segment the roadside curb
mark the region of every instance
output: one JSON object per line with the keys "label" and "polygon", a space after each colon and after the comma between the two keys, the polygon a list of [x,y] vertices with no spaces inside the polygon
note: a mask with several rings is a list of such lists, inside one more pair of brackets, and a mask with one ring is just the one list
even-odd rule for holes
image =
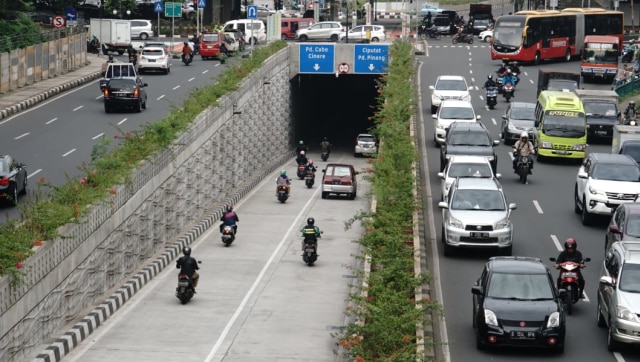
{"label": "roadside curb", "polygon": [[48,90],[17,103],[12,106],[0,110],[0,120],[4,119],[25,110],[34,106],[54,96],[76,87],[94,80],[101,76],[101,72],[97,70],[97,72],[86,75],[82,77],[52,88]]}
{"label": "roadside curb", "polygon": [[196,240],[215,224],[219,221],[227,204],[235,204],[245,196],[261,182],[293,157],[293,153],[288,153],[244,185],[228,199],[219,206],[215,210],[198,221],[190,230],[186,231],[162,251],[161,255],[147,262],[146,265],[103,302],[101,303],[79,322],[72,326],[69,330],[58,337],[32,360],[32,362],[59,362],[112,316],[129,300],[156,276],[162,272],[176,257],[180,255],[184,246],[188,246]]}

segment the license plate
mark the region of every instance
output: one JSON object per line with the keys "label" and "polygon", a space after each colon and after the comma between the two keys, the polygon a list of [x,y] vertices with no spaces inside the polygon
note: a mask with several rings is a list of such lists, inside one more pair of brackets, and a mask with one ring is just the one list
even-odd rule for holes
{"label": "license plate", "polygon": [[560,150],[556,150],[555,152],[556,154],[565,155],[569,154],[569,152],[568,151]]}
{"label": "license plate", "polygon": [[563,273],[561,277],[564,278],[575,278],[577,277],[577,273],[573,272],[567,272]]}
{"label": "license plate", "polygon": [[470,235],[471,238],[475,238],[484,239],[489,238],[489,233],[485,232],[471,232]]}
{"label": "license plate", "polygon": [[313,253],[315,250],[312,248],[308,248],[304,250],[306,251],[304,252],[309,253]]}
{"label": "license plate", "polygon": [[510,338],[513,339],[528,340],[537,338],[536,337],[536,332],[530,331],[511,331],[510,334]]}
{"label": "license plate", "polygon": [[188,282],[186,281],[180,281],[178,285],[180,286],[178,287],[188,287]]}
{"label": "license plate", "polygon": [[603,130],[599,130],[594,132],[596,133],[594,134],[601,135],[607,135],[607,131]]}
{"label": "license plate", "polygon": [[154,59],[149,59],[148,61],[151,63],[155,63],[157,61]]}

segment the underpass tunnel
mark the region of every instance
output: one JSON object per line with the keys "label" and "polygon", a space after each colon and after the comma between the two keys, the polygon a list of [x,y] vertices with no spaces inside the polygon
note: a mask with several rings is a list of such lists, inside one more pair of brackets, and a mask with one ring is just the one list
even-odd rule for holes
{"label": "underpass tunnel", "polygon": [[335,76],[334,74],[298,74],[291,82],[291,90],[292,118],[294,122],[294,138],[291,142],[293,147],[302,139],[310,148],[310,152],[318,152],[320,143],[325,135],[333,145],[333,150],[353,153],[356,136],[360,133],[368,133],[369,128],[374,127],[374,122],[370,119],[377,108],[377,100],[378,92],[376,87],[380,75],[356,75],[352,74]]}

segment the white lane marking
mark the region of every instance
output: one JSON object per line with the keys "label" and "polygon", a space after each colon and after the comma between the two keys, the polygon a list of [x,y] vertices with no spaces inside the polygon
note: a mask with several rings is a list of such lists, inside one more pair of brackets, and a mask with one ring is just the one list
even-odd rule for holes
{"label": "white lane marking", "polygon": [[93,137],[92,136],[92,140],[98,139],[99,138],[105,135],[103,134],[105,133],[101,133],[97,135]]}
{"label": "white lane marking", "polygon": [[28,133],[25,133],[21,135],[14,138],[16,140],[20,139],[21,138],[25,137],[31,133],[26,132]]}
{"label": "white lane marking", "polygon": [[73,109],[74,112],[82,108],[83,108],[83,106],[79,106]]}
{"label": "white lane marking", "polygon": [[515,159],[514,158],[513,152],[508,152],[508,154],[511,160]]}
{"label": "white lane marking", "polygon": [[122,119],[119,123],[118,121],[117,125],[120,125],[127,121],[128,118],[126,118]]}
{"label": "white lane marking", "polygon": [[62,157],[65,157],[72,153],[76,151],[76,149],[74,148],[62,155]]}
{"label": "white lane marking", "polygon": [[481,95],[479,95],[480,100],[484,101],[484,97]]}
{"label": "white lane marking", "polygon": [[34,176],[42,171],[42,169],[39,169],[35,171],[34,172],[27,176],[27,178],[30,178]]}
{"label": "white lane marking", "polygon": [[528,76],[528,73],[526,71],[522,73],[525,75]]}
{"label": "white lane marking", "polygon": [[533,203],[536,209],[539,214],[543,214],[544,213],[542,209],[537,200],[533,200]]}
{"label": "white lane marking", "polygon": [[194,78],[196,77],[193,77],[188,80],[188,82],[190,82],[196,79]]}
{"label": "white lane marking", "polygon": [[[471,80],[472,83],[475,83],[475,78],[472,77]],[[477,87],[476,86],[476,88],[477,88]]]}
{"label": "white lane marking", "polygon": [[530,83],[533,84],[534,84],[534,81],[531,79],[529,79]]}
{"label": "white lane marking", "polygon": [[102,99],[104,95],[103,94],[95,98],[97,100],[101,99],[101,97]]}
{"label": "white lane marking", "polygon": [[495,119],[496,118],[491,118],[492,123],[495,125],[497,125],[497,123]]}
{"label": "white lane marking", "polygon": [[208,70],[205,70],[201,73],[204,74],[205,74],[210,70],[206,69]]}
{"label": "white lane marking", "polygon": [[471,70],[469,70],[470,74],[473,74],[473,70],[469,69]]}
{"label": "white lane marking", "polygon": [[58,120],[57,116],[56,118],[54,118],[44,124],[48,124],[47,125],[54,122],[54,121]]}
{"label": "white lane marking", "polygon": [[613,352],[613,356],[615,357],[617,362],[625,362],[624,358],[622,356],[619,352]]}
{"label": "white lane marking", "polygon": [[556,235],[550,235],[551,238],[558,251],[562,251],[563,250],[563,246],[560,243]]}
{"label": "white lane marking", "polygon": [[475,90],[478,91],[479,90],[478,86],[475,86]]}
{"label": "white lane marking", "polygon": [[173,87],[173,90],[177,90],[176,89],[180,88],[180,85]]}
{"label": "white lane marking", "polygon": [[157,99],[158,101],[165,97],[164,93],[163,95],[159,96]]}

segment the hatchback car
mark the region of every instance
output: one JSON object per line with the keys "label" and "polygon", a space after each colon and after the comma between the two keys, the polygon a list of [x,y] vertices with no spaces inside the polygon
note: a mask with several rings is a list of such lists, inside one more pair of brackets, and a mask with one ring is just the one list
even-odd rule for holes
{"label": "hatchback car", "polygon": [[298,29],[296,32],[295,38],[300,41],[304,42],[310,40],[326,40],[334,42],[338,42],[340,34],[343,30],[342,26],[339,22],[331,21],[324,21],[311,25],[310,27],[303,29]]}
{"label": "hatchback car", "polygon": [[378,42],[386,40],[386,34],[384,26],[376,25],[362,25],[351,28],[348,32],[342,31],[339,36],[339,42],[363,42],[367,41],[367,33],[369,30],[370,34],[369,40],[372,42]]}
{"label": "hatchback car", "polygon": [[104,90],[104,104],[106,113],[110,113],[117,109],[132,109],[137,112],[141,112],[142,110],[147,108],[147,94],[145,88],[148,84],[142,82],[141,78],[138,77],[134,78],[114,78],[110,80]]}
{"label": "hatchback car", "polygon": [[150,20],[140,19],[131,20],[130,25],[130,32],[131,38],[138,38],[144,40],[154,36],[153,28],[152,24]]}
{"label": "hatchback car", "polygon": [[481,116],[476,115],[472,105],[469,101],[449,100],[444,100],[438,109],[437,114],[433,114],[432,117],[435,121],[434,124],[434,141],[437,146],[444,144],[447,132],[452,123],[457,122],[475,122],[481,118]]}
{"label": "hatchback car", "polygon": [[485,42],[491,42],[491,41],[493,37],[493,29],[489,29],[482,31],[479,35],[479,39],[480,39]]}
{"label": "hatchback car", "polygon": [[220,53],[220,48],[225,38],[224,33],[220,32],[214,33],[206,33],[202,35],[200,43],[200,55],[203,60],[209,59],[213,59],[218,57]]}
{"label": "hatchback car", "polygon": [[451,256],[455,249],[468,247],[479,248],[495,248],[506,255],[510,255],[512,251],[513,233],[513,226],[510,219],[511,212],[517,208],[515,203],[507,204],[502,187],[496,179],[488,178],[457,178],[451,186],[445,202],[441,201],[438,205],[443,211],[443,217],[441,235],[445,256]]}
{"label": "hatchback car", "polygon": [[429,88],[432,92],[431,99],[431,113],[435,114],[442,101],[446,99],[462,100],[467,101],[471,100],[469,91],[470,91],[472,87],[468,86],[465,77],[454,75],[440,75],[436,81],[435,86],[429,86]]}
{"label": "hatchback car", "polygon": [[494,174],[494,173],[488,159],[486,157],[478,156],[452,156],[449,160],[443,172],[439,172],[438,176],[441,180],[441,201],[445,201],[452,183],[458,178],[472,177],[475,178],[501,178],[501,174]]}
{"label": "hatchback car", "polygon": [[142,74],[143,72],[155,70],[155,71],[159,71],[165,74],[169,73],[171,69],[170,59],[171,55],[165,51],[163,47],[144,47],[141,51],[139,56],[138,65],[138,71]]}
{"label": "hatchback car", "polygon": [[596,319],[598,327],[608,327],[607,344],[609,351],[614,351],[618,349],[621,343],[640,345],[640,242],[633,241],[614,242],[606,253],[602,266],[597,295],[597,312]]}
{"label": "hatchback car", "polygon": [[502,129],[501,137],[506,145],[513,144],[519,139],[522,132],[528,132],[529,141],[533,139],[535,130],[535,110],[536,104],[527,102],[510,102],[507,107],[506,113],[502,117],[501,129]]}
{"label": "hatchback car", "polygon": [[374,136],[370,134],[359,134],[356,138],[354,152],[354,157],[361,156],[367,154],[373,154],[377,153],[377,143]]}
{"label": "hatchback car", "polygon": [[477,348],[508,346],[525,347],[537,346],[563,353],[566,329],[566,320],[562,305],[562,296],[556,290],[554,280],[548,267],[538,258],[514,256],[515,257],[493,257],[486,263],[481,275],[472,288],[473,320]]}
{"label": "hatchback car", "polygon": [[626,203],[619,206],[613,214],[605,237],[605,252],[614,242],[621,241],[640,241],[640,203]]}
{"label": "hatchback car", "polygon": [[18,204],[18,195],[22,195],[27,193],[27,168],[25,164],[17,162],[15,160],[11,155],[0,155],[0,198],[4,199],[14,206]]}
{"label": "hatchback car", "polygon": [[342,194],[347,195],[351,200],[355,199],[357,192],[357,181],[356,177],[357,173],[352,165],[346,164],[336,164],[333,163],[327,164],[326,168],[322,170],[323,174],[322,185],[322,191],[321,196],[324,200],[331,194],[341,195]]}

